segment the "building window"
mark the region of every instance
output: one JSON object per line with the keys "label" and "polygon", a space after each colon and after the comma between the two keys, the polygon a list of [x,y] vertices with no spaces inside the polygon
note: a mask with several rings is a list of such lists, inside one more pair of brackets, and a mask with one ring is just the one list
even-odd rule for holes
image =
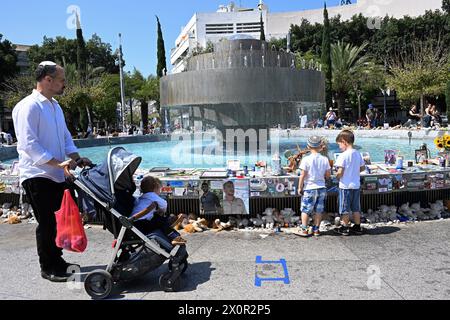
{"label": "building window", "polygon": [[251,23],[237,23],[237,33],[255,33],[260,32],[261,28],[261,26],[260,22],[255,22]]}
{"label": "building window", "polygon": [[234,29],[233,24],[206,24],[206,34],[232,34],[234,33]]}

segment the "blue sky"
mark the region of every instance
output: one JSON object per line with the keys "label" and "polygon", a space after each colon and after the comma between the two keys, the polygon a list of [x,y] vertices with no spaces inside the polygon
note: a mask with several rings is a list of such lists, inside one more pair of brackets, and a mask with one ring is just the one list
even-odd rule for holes
{"label": "blue sky", "polygon": [[[220,4],[228,4],[229,0],[130,0],[126,1],[112,0],[42,0],[40,1],[2,1],[0,16],[0,33],[7,39],[16,44],[41,44],[44,36],[50,37],[63,36],[69,38],[75,38],[75,30],[71,30],[66,26],[71,15],[66,10],[72,5],[78,6],[81,11],[81,17],[84,35],[87,41],[95,32],[106,42],[110,43],[115,50],[119,45],[118,33],[122,33],[124,54],[127,64],[126,71],[132,70],[134,66],[146,76],[156,73],[156,14],[160,18],[163,30],[167,56],[182,28],[190,19],[195,12],[215,12]],[[271,12],[293,11],[323,7],[324,0],[265,0]],[[235,4],[253,8],[257,6],[259,0],[235,0]],[[340,0],[328,0],[327,4],[331,6],[339,4]],[[168,58],[168,67],[170,70],[170,63]]]}

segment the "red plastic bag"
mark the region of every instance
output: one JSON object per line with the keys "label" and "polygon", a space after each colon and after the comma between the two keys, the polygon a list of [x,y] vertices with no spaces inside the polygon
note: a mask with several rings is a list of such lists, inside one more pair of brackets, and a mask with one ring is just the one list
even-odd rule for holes
{"label": "red plastic bag", "polygon": [[88,243],[81,217],[78,207],[73,199],[69,190],[65,190],[65,191],[60,210],[55,213],[56,217],[57,227],[56,245],[60,248],[73,252],[81,253],[85,251]]}

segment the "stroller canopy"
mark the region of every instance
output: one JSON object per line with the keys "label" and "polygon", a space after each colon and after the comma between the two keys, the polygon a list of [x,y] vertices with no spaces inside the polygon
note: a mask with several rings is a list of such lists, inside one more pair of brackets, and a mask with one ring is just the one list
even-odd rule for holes
{"label": "stroller canopy", "polygon": [[128,190],[133,192],[137,189],[133,179],[133,175],[139,166],[142,160],[143,159],[127,151],[121,147],[111,149],[106,160],[103,164],[82,172],[78,178],[78,180],[82,183],[102,201],[107,202],[110,206],[114,206],[116,191],[123,190]]}

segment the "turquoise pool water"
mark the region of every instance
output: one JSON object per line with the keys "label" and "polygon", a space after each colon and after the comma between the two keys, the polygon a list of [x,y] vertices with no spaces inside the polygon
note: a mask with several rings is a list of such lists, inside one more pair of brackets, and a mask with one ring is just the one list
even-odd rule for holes
{"label": "turquoise pool water", "polygon": [[[270,151],[264,154],[257,155],[253,154],[236,153],[224,157],[213,142],[186,143],[182,143],[174,141],[166,142],[154,142],[148,143],[123,145],[124,148],[143,158],[141,168],[165,167],[176,168],[202,168],[227,167],[227,160],[239,159],[242,165],[252,166],[259,160],[266,160],[270,166],[272,155],[271,157]],[[414,159],[414,151],[420,147],[424,141],[427,144],[433,156],[436,156],[438,151],[435,147],[432,140],[422,141],[413,139],[410,146],[408,140],[398,139],[381,139],[359,138],[356,144],[356,148],[362,152],[369,152],[371,156],[371,160],[375,162],[380,162],[384,161],[384,150],[390,149],[397,150],[407,159]],[[111,147],[107,146],[100,147],[86,148],[81,150],[82,156],[88,157],[95,163],[100,163],[104,161]],[[279,145],[280,154],[283,155],[286,150],[296,150],[297,144],[302,148],[306,147],[306,138],[280,138]],[[334,153],[339,152],[339,146],[335,143],[330,143],[329,147],[330,151],[330,156],[333,157]],[[288,161],[282,156],[282,161],[285,165]],[[271,146],[267,147],[270,150]]]}

